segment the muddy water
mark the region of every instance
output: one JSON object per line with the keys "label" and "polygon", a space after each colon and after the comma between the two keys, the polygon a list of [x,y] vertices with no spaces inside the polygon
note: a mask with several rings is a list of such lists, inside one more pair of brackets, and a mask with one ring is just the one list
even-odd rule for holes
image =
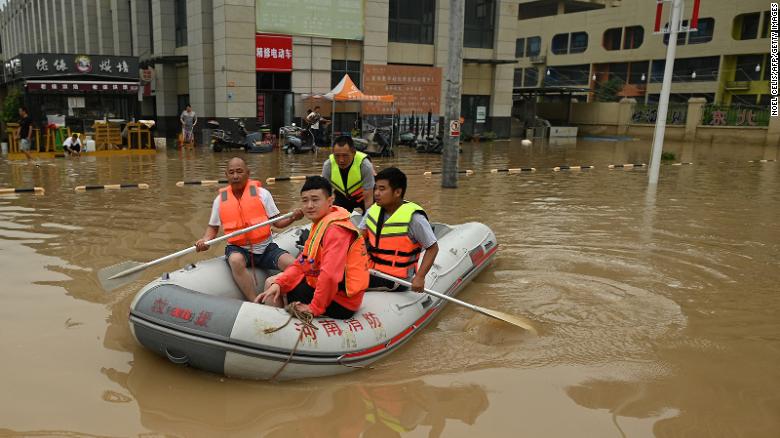
{"label": "muddy water", "polygon": [[[489,436],[774,437],[780,435],[780,302],[778,298],[780,243],[780,162],[748,163],[752,160],[779,159],[776,148],[717,145],[672,144],[666,147],[691,166],[663,166],[658,191],[647,191],[646,170],[607,170],[607,164],[643,162],[649,154],[648,142],[580,142],[575,144],[522,146],[509,142],[464,146],[460,168],[476,170],[454,190],[440,190],[438,177],[424,178],[423,171],[439,168],[439,158],[401,149],[394,159],[376,159],[377,167],[399,165],[410,174],[409,198],[424,204],[432,218],[444,222],[483,221],[496,231],[501,246],[495,263],[461,293],[464,300],[528,317],[540,327],[541,336],[532,338],[451,305],[421,334],[374,368],[334,378],[276,384],[229,379],[173,365],[135,345],[127,325],[128,306],[136,289],[158,274],[199,258],[194,255],[152,270],[138,281],[109,294],[101,290],[95,274],[99,268],[128,259],[150,260],[190,245],[204,230],[215,188],[175,186],[175,181],[218,178],[227,155],[170,152],[154,156],[50,161],[39,168],[0,162],[0,186],[45,186],[46,196],[0,196],[0,436],[361,436]],[[317,172],[325,155],[289,157],[273,154],[248,157],[252,170],[262,177]],[[75,185],[146,181],[151,190],[74,193]],[[270,188],[282,211],[294,206],[299,183],[277,183]],[[538,167],[530,174],[489,174],[490,168]],[[591,171],[553,172],[548,169],[561,164],[599,166]]]}

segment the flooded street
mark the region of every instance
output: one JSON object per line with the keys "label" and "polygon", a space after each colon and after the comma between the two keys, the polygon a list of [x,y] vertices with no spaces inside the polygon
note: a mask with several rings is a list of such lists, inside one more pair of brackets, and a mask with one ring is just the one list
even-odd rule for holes
{"label": "flooded street", "polygon": [[[229,154],[169,151],[155,156],[57,159],[36,167],[0,160],[0,187],[44,186],[46,195],[0,195],[0,380],[0,436],[273,436],[407,436],[780,437],[780,162],[748,162],[780,159],[777,147],[669,143],[664,150],[693,165],[663,165],[657,191],[648,191],[646,168],[608,170],[607,165],[648,162],[650,142],[579,141],[575,144],[521,146],[519,141],[464,145],[460,169],[474,169],[475,175],[460,178],[458,190],[442,190],[439,176],[423,177],[425,171],[440,169],[441,156],[423,155],[401,146],[393,159],[374,159],[377,169],[396,164],[410,176],[407,198],[423,205],[433,220],[448,223],[480,221],[494,229],[500,245],[496,261],[458,296],[467,302],[531,319],[541,331],[537,338],[450,304],[423,332],[373,368],[330,378],[274,383],[231,379],[174,365],[135,344],[128,326],[128,309],[135,292],[156,276],[191,262],[221,255],[223,246],[147,270],[139,280],[113,292],[103,291],[95,275],[100,268],[127,260],[149,261],[191,245],[204,233],[216,188],[175,185],[178,180],[220,179]],[[326,150],[316,155],[287,156],[277,153],[247,156],[254,178],[320,173]],[[297,205],[299,182],[281,182],[267,186],[283,212]],[[148,190],[74,192],[79,184],[148,183]],[[490,169],[534,166],[537,172],[491,174]],[[593,170],[552,172],[559,165],[595,165]]]}

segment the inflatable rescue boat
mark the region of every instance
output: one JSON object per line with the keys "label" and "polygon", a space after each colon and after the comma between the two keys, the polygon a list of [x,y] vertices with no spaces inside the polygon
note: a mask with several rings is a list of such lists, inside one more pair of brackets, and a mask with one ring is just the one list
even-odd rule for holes
{"label": "inflatable rescue boat", "polygon": [[[323,317],[314,319],[310,326],[294,318],[283,328],[272,333],[266,331],[284,325],[290,318],[285,310],[245,301],[233,278],[223,255],[163,275],[142,288],[132,302],[129,320],[132,333],[140,344],[174,363],[186,365],[231,377],[286,380],[334,375],[349,372],[372,363],[391,353],[425,327],[446,302],[425,293],[366,291],[361,307],[350,320],[339,320]],[[434,224],[434,231],[438,239],[439,253],[426,279],[426,288],[454,297],[493,260],[498,246],[493,231],[481,223],[466,223],[459,225]],[[295,256],[300,250],[298,240],[307,226],[287,230],[274,236],[274,241]],[[267,272],[255,269],[258,288],[263,287]]]}

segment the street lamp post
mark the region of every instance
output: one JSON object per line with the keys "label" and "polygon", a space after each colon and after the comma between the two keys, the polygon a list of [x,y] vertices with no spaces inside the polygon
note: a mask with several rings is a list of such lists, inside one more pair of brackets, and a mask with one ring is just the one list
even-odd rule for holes
{"label": "street lamp post", "polygon": [[[649,184],[654,185],[658,183],[660,167],[670,95],[672,77],[676,51],[677,38],[682,10],[682,0],[673,0],[671,18],[669,25],[669,36],[662,87],[659,102],[649,172]],[[695,71],[691,76],[695,79]]]}

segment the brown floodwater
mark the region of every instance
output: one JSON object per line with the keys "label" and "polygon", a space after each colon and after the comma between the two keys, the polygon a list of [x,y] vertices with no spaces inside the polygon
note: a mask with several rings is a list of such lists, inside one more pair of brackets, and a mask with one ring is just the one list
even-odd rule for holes
{"label": "brown floodwater", "polygon": [[[574,144],[521,146],[518,142],[464,145],[460,167],[477,173],[460,179],[458,189],[440,189],[440,177],[425,178],[423,171],[440,169],[440,156],[421,155],[402,147],[393,159],[375,159],[377,168],[398,165],[409,174],[408,198],[424,205],[433,220],[451,223],[482,221],[494,229],[501,244],[495,262],[459,295],[465,301],[529,318],[541,331],[535,338],[450,304],[427,329],[375,367],[332,378],[273,383],[232,379],[174,365],[136,345],[128,326],[128,308],[135,292],[158,274],[196,260],[221,255],[221,247],[148,270],[140,280],[107,294],[95,275],[100,268],[126,260],[148,261],[191,245],[204,232],[215,187],[176,187],[176,181],[219,178],[228,154],[170,151],[153,156],[51,160],[38,167],[0,161],[0,186],[43,186],[46,195],[0,195],[0,436],[272,436],[356,436],[699,437],[778,437],[780,426],[780,162],[748,162],[779,159],[776,147],[705,144],[668,144],[665,149],[694,165],[663,166],[657,190],[648,190],[646,169],[608,170],[607,164],[647,162],[649,141],[579,141]],[[258,177],[317,173],[326,154],[317,155],[249,155],[251,171]],[[269,186],[282,211],[295,207],[299,182]],[[76,185],[148,182],[150,190],[74,192]],[[491,174],[489,169],[530,166],[540,169],[533,173]],[[562,165],[597,165],[593,170],[553,172],[549,168]]]}

